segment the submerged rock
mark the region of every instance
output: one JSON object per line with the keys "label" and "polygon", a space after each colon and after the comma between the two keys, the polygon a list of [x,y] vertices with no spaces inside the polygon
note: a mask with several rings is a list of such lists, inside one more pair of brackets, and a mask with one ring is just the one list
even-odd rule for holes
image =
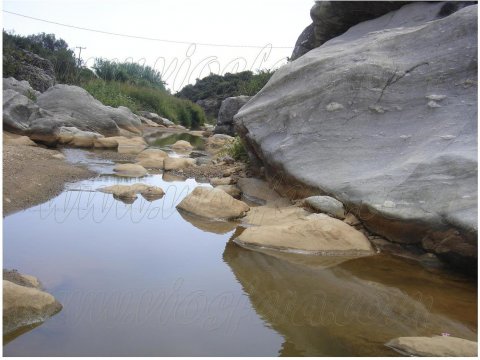
{"label": "submerged rock", "polygon": [[243,217],[251,209],[244,202],[237,200],[222,190],[214,188],[200,187],[197,187],[178,204],[176,208],[198,216],[211,219],[224,220],[229,220]]}
{"label": "submerged rock", "polygon": [[392,340],[385,344],[404,355],[411,356],[444,357],[446,356],[457,357],[476,357],[477,355],[478,343],[476,342],[451,336],[435,336],[431,337],[400,337]]}
{"label": "submerged rock", "polygon": [[363,234],[352,227],[339,220],[330,217],[324,214],[312,214],[305,218],[290,222],[277,224],[273,221],[275,225],[266,225],[248,228],[238,237],[234,241],[240,245],[245,246],[251,246],[279,250],[331,256],[358,256],[373,255],[374,251],[368,240]]}
{"label": "submerged rock", "polygon": [[188,141],[182,140],[178,140],[178,141],[174,143],[171,147],[175,150],[189,150],[193,149],[193,147]]}
{"label": "submerged rock", "polygon": [[[7,280],[3,280],[3,327],[4,335],[12,332],[24,326],[40,323],[61,310],[62,306],[52,295],[40,290],[37,286],[23,286]],[[33,285],[39,282],[37,279]]]}
{"label": "submerged rock", "polygon": [[[444,18],[435,20],[442,3],[411,3],[385,16],[356,25],[344,33],[277,70],[265,87],[241,109],[235,118],[237,130],[245,142],[253,163],[264,167],[267,178],[279,177],[287,188],[298,187],[304,194],[328,193],[342,202],[358,216],[369,230],[398,243],[414,243],[434,252],[441,258],[469,272],[476,272],[477,254],[477,65],[477,5],[468,6]],[[430,108],[426,95],[444,95],[440,108]],[[333,102],[341,103],[345,109],[327,112],[326,107]]]}

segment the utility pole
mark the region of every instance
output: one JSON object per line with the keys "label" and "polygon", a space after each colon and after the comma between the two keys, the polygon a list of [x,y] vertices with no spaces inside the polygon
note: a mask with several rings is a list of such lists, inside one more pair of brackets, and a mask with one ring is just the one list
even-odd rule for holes
{"label": "utility pole", "polygon": [[81,53],[82,49],[86,49],[86,47],[77,46],[76,48],[79,49],[78,65],[79,68],[81,65]]}

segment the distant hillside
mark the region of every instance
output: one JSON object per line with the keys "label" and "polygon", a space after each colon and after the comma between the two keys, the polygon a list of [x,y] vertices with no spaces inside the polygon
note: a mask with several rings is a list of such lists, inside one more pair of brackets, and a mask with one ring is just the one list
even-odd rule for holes
{"label": "distant hillside", "polygon": [[245,71],[233,74],[228,72],[224,75],[211,74],[205,78],[197,79],[195,85],[187,85],[175,95],[178,97],[190,100],[202,106],[210,119],[217,117],[221,102],[228,97],[243,95],[253,96],[261,90],[275,72],[270,70],[261,70],[254,73],[250,71]]}

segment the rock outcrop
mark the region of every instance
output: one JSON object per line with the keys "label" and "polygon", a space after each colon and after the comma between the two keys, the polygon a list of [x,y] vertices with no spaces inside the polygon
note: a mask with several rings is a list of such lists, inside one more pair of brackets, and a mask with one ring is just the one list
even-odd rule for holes
{"label": "rock outcrop", "polygon": [[222,101],[220,109],[218,115],[216,126],[213,133],[220,134],[224,134],[234,136],[235,134],[233,119],[242,106],[243,106],[248,102],[251,97],[249,96],[239,96],[235,97],[229,97]]}
{"label": "rock outcrop", "polygon": [[41,93],[31,87],[28,81],[24,80],[20,81],[12,77],[8,77],[10,78],[3,78],[3,91],[8,90],[13,90],[25,96],[32,98],[39,96]]}
{"label": "rock outcrop", "polygon": [[203,108],[204,111],[207,116],[207,117],[215,119],[217,118],[222,101],[221,99],[211,98],[207,98],[205,99],[198,100],[197,99],[196,104]]}
{"label": "rock outcrop", "polygon": [[[88,132],[93,139],[109,136],[118,135],[122,133],[131,134],[141,134],[140,128],[141,122],[127,107],[112,108],[104,105],[95,99],[83,89],[75,86],[63,85],[55,85],[42,94],[32,93],[32,89],[27,82],[11,78],[3,80],[7,87],[3,94],[3,124],[5,130],[17,134],[29,136],[32,140],[49,145],[55,145],[59,142],[65,144],[64,135],[67,127],[71,133]],[[99,142],[89,143],[87,147],[104,147],[109,148],[120,147],[109,140],[105,140],[105,143]],[[75,141],[68,145],[76,146]],[[142,151],[144,147],[136,152]]]}
{"label": "rock outcrop", "polygon": [[235,199],[224,191],[219,189],[198,186],[178,204],[177,208],[188,213],[196,215],[200,217],[215,220],[230,220],[243,217],[249,210],[249,206],[243,202]]}
{"label": "rock outcrop", "polygon": [[53,65],[50,61],[39,56],[31,52],[21,49],[19,49],[17,55],[3,55],[12,57],[6,61],[8,61],[15,64],[15,70],[13,76],[18,80],[22,80],[27,81],[36,91],[43,92],[55,84],[55,74]]}
{"label": "rock outcrop", "polygon": [[113,108],[105,105],[91,96],[86,90],[76,86],[57,84],[40,95],[37,99],[37,105],[41,108],[49,111],[55,114],[69,114],[71,117],[81,121],[83,125],[80,129],[94,131],[106,136],[114,136],[120,134],[120,128],[133,133],[140,134],[141,121],[126,107]]}
{"label": "rock outcrop", "polygon": [[434,336],[432,337],[402,337],[391,340],[386,345],[401,353],[403,356],[416,356],[439,357],[476,357],[477,353],[478,343],[476,342],[451,336]]}
{"label": "rock outcrop", "polygon": [[253,162],[265,167],[266,176],[284,190],[295,190],[298,196],[329,195],[339,200],[372,231],[396,242],[419,245],[443,259],[468,271],[476,272],[477,247],[477,5],[468,6],[444,18],[435,20],[436,15],[442,7],[443,3],[414,3],[379,18],[356,25],[343,34],[277,70],[265,87],[241,109],[235,118],[236,129],[246,143]]}

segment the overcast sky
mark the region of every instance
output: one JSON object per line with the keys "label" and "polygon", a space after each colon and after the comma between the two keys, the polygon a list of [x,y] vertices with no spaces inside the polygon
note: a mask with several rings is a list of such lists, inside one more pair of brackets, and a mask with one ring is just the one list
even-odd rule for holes
{"label": "overcast sky", "polygon": [[[123,60],[128,58],[153,66],[163,74],[169,88],[175,92],[187,83],[212,72],[219,73],[268,68],[280,65],[291,52],[298,36],[310,22],[309,12],[314,0],[244,0],[240,1],[222,0],[148,0],[122,1],[114,0],[76,1],[4,0],[3,10],[60,23],[110,32],[153,38],[187,42],[189,44],[180,44],[121,37],[69,28],[3,13],[3,28],[24,35],[42,32],[53,33],[67,41],[70,47],[83,46],[82,59],[91,65],[95,57]],[[260,46],[260,48],[215,47],[197,43]],[[269,48],[268,45],[290,48]]]}

